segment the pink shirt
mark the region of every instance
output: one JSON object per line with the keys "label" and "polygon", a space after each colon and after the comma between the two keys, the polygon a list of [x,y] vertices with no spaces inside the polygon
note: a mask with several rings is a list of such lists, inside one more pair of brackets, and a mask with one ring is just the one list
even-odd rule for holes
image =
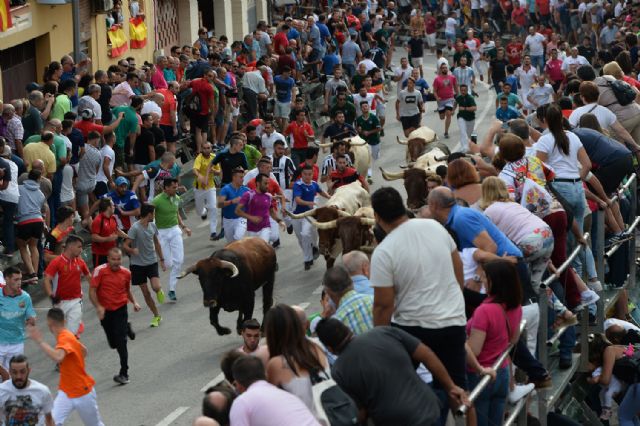
{"label": "pink shirt", "polygon": [[[522,320],[522,310],[521,306],[511,310],[505,312],[502,306],[496,303],[492,303],[492,298],[488,297],[475,311],[472,317],[467,324],[467,335],[470,335],[472,328],[486,333],[485,341],[481,350],[477,357],[479,364],[484,367],[490,367],[508,346],[510,339],[508,336],[507,319],[508,318],[511,336],[515,335],[519,329],[521,318]],[[506,359],[501,367],[505,367],[507,363]]]}
{"label": "pink shirt", "polygon": [[456,77],[450,74],[445,75],[439,74],[435,79],[433,85],[434,92],[435,92],[440,100],[445,100],[454,98],[454,87],[457,82]]}
{"label": "pink shirt", "polygon": [[230,413],[230,423],[235,426],[316,426],[320,425],[313,415],[301,400],[294,395],[276,387],[264,380],[260,380],[250,385],[246,391],[235,399],[232,405]]}
{"label": "pink shirt", "polygon": [[267,193],[260,193],[256,191],[247,191],[242,196],[240,202],[244,207],[246,213],[253,216],[257,216],[262,218],[262,220],[259,224],[255,224],[251,221],[247,221],[247,230],[250,232],[257,232],[264,228],[270,227],[270,220],[269,222],[270,215],[269,213],[272,201],[271,198],[271,194]]}
{"label": "pink shirt", "polygon": [[156,67],[156,71],[154,73],[151,78],[151,83],[154,89],[167,89],[168,85],[165,79],[164,75],[163,70],[158,67]]}
{"label": "pink shirt", "polygon": [[563,73],[561,69],[563,61],[559,59],[554,60],[550,59],[547,63],[545,68],[545,72],[549,75],[549,77],[553,82],[562,81],[564,78]]}
{"label": "pink shirt", "polygon": [[116,86],[113,91],[112,96],[110,100],[110,106],[115,107],[125,105],[130,105],[130,98],[136,95],[135,94],[129,83],[125,81]]}

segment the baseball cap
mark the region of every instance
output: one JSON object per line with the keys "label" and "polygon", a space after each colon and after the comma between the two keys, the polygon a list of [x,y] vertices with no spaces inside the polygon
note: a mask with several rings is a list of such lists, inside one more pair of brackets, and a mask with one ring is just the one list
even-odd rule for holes
{"label": "baseball cap", "polygon": [[129,187],[129,181],[126,177],[120,176],[121,177],[116,178],[115,182],[116,186],[127,185],[125,186]]}
{"label": "baseball cap", "polygon": [[38,84],[36,82],[32,82],[28,84],[27,85],[25,89],[27,93],[30,93],[37,90],[40,91],[42,90],[42,87]]}
{"label": "baseball cap", "polygon": [[95,112],[94,114],[93,110],[86,108],[88,109],[83,109],[80,114],[80,117],[84,120],[90,120],[94,118],[95,116]]}

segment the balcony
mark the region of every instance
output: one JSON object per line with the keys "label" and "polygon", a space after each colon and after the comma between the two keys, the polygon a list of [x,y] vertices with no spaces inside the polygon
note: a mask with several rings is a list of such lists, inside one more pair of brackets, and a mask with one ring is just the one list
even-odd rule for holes
{"label": "balcony", "polygon": [[0,38],[9,36],[32,26],[32,14],[30,4],[25,0],[10,0],[10,10],[12,23],[12,27],[3,32],[0,32]]}

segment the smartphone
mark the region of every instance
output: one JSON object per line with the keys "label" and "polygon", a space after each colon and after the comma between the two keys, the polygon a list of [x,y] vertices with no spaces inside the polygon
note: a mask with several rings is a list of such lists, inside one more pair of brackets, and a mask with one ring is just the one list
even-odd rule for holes
{"label": "smartphone", "polygon": [[470,141],[475,144],[477,144],[477,135],[476,133],[472,133],[470,136]]}

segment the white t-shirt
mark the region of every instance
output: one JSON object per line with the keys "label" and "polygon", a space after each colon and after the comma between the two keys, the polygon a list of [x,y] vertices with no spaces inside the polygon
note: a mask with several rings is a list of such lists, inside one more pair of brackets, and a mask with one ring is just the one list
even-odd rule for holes
{"label": "white t-shirt", "polygon": [[104,145],[100,150],[101,156],[101,162],[98,173],[96,177],[96,182],[102,182],[106,183],[109,181],[103,171],[104,159],[108,157],[111,160],[109,166],[109,174],[111,175],[113,174],[113,170],[115,163],[115,153],[113,149],[108,145]]}
{"label": "white t-shirt", "polygon": [[285,149],[288,145],[286,139],[283,135],[278,132],[274,131],[270,136],[265,133],[262,134],[261,139],[262,146],[265,150],[265,155],[272,156],[274,151],[274,147],[273,146],[275,141],[280,140],[284,142]]}
{"label": "white t-shirt", "polygon": [[44,415],[52,412],[53,400],[49,388],[43,384],[29,378],[29,385],[23,389],[17,389],[10,379],[0,384],[0,420],[9,422],[5,424],[19,424],[44,426]]}
{"label": "white t-shirt", "polygon": [[452,17],[450,17],[446,19],[445,24],[445,32],[447,33],[451,33],[455,34],[456,32],[456,27],[458,23],[456,19]]}
{"label": "white t-shirt", "polygon": [[14,162],[7,158],[3,159],[9,164],[11,175],[11,179],[6,189],[0,191],[0,200],[2,200],[11,203],[18,203],[20,197],[18,183],[18,166]]}
{"label": "white t-shirt", "polygon": [[537,104],[539,106],[545,105],[553,102],[553,94],[555,93],[552,86],[547,83],[540,87],[537,83],[530,91],[527,97],[531,97]]}
{"label": "white t-shirt", "polygon": [[612,326],[615,325],[621,326],[625,331],[634,330],[638,332],[640,332],[640,328],[629,322],[622,320],[621,320],[614,318],[609,318],[604,321],[604,329],[605,331]]}
{"label": "white t-shirt", "polygon": [[378,67],[377,66],[372,60],[367,58],[368,59],[364,59],[360,62],[359,62],[358,66],[359,68],[360,64],[364,64],[367,73],[373,69]]}
{"label": "white t-shirt", "polygon": [[592,103],[576,108],[569,117],[569,121],[572,126],[577,126],[581,117],[585,114],[590,113],[595,115],[600,125],[604,129],[609,129],[617,120],[615,113],[603,106],[593,103]]}
{"label": "white t-shirt", "polygon": [[69,202],[73,200],[75,196],[73,185],[73,181],[74,171],[72,167],[68,164],[64,166],[62,173],[62,181],[60,193],[60,202]]}
{"label": "white t-shirt", "polygon": [[539,33],[535,33],[535,34],[527,36],[525,40],[525,46],[528,46],[529,50],[529,54],[532,56],[542,56],[544,53],[544,47],[543,42],[545,41],[545,37]]}
{"label": "white t-shirt", "polygon": [[548,154],[548,159],[544,162],[554,170],[557,178],[563,178],[574,179],[579,178],[579,163],[577,158],[579,149],[582,148],[582,144],[577,136],[573,132],[564,131],[569,140],[569,155],[566,155],[555,146],[555,137],[550,133],[546,133],[542,135],[534,146],[535,152],[542,152]]}
{"label": "white t-shirt", "polygon": [[582,65],[589,65],[589,63],[586,58],[580,55],[577,55],[576,59],[571,56],[567,56],[563,61],[562,68],[561,66],[562,71],[567,71],[572,69],[572,67],[576,69]]}
{"label": "white t-shirt", "polygon": [[395,291],[395,309],[392,319],[394,323],[407,326],[416,326],[432,329],[440,329],[451,326],[464,326],[466,322],[463,295],[455,276],[451,253],[457,250],[455,243],[443,226],[431,219],[410,219],[392,231],[374,251],[371,263],[371,282],[373,287],[393,287]]}
{"label": "white t-shirt", "polygon": [[[519,80],[520,85],[522,93],[527,93],[532,87],[538,75],[537,68],[532,66],[527,70],[524,69],[522,65],[515,70],[515,75]],[[526,98],[522,100],[526,103]]]}
{"label": "white t-shirt", "polygon": [[358,93],[352,95],[353,101],[355,107],[356,113],[356,117],[361,117],[362,113],[360,102],[366,101],[369,105],[371,114],[376,115],[376,112],[372,105],[375,99],[375,94],[371,93],[367,93],[365,97],[363,97]]}
{"label": "white t-shirt", "polygon": [[399,81],[397,81],[397,91],[398,95],[401,92],[403,83],[410,77],[413,69],[412,65],[408,65],[407,68],[403,69],[402,67],[397,67],[394,71],[394,76],[397,77],[401,77]]}
{"label": "white t-shirt", "polygon": [[143,105],[141,112],[141,114],[147,114],[156,113],[161,119],[162,115],[162,110],[161,108],[156,102],[152,101],[145,101]]}

